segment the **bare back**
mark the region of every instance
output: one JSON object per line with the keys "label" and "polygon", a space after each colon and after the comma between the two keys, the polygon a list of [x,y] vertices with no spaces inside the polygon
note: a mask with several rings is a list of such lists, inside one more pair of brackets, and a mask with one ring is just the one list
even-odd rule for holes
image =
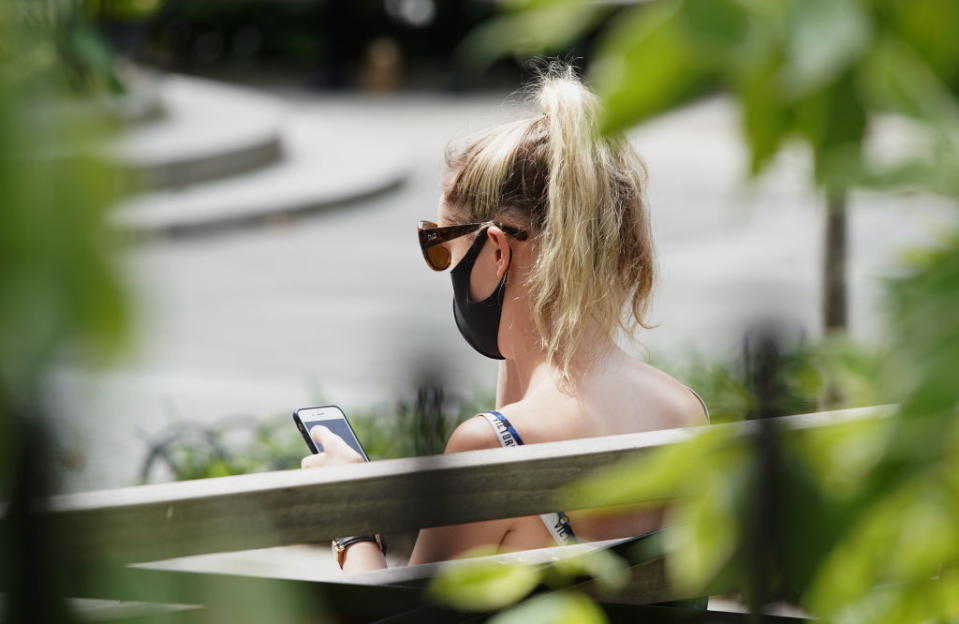
{"label": "bare back", "polygon": [[[581,385],[575,398],[561,392],[550,384],[540,384],[531,388],[523,399],[500,408],[527,444],[622,434],[708,424],[707,416],[702,403],[690,389],[669,375],[618,350],[599,363]],[[662,525],[662,511],[650,510],[601,515],[566,510],[577,536],[587,541],[639,535]],[[526,516],[514,519],[500,546],[509,549],[524,549],[553,546],[555,542],[538,516]]]}

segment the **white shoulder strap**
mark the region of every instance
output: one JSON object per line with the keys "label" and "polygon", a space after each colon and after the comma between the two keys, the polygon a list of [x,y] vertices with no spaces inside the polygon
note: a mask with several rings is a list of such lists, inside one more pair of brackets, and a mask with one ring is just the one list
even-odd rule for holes
{"label": "white shoulder strap", "polygon": [[[561,545],[569,545],[577,542],[567,515],[562,512],[540,514],[541,520],[556,542]],[[484,412],[483,415],[494,429],[502,447],[518,446],[523,443],[514,433],[511,427],[498,416],[491,412]]]}
{"label": "white shoulder strap", "polygon": [[486,418],[496,433],[502,447],[506,447],[517,446],[521,444],[512,433],[509,426],[493,413],[485,411],[482,415]]}

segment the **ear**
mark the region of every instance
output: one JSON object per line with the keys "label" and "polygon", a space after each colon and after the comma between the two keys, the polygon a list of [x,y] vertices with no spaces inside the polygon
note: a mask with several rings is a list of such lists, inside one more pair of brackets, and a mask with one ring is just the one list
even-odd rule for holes
{"label": "ear", "polygon": [[491,226],[487,231],[487,236],[495,244],[495,252],[494,259],[496,266],[496,278],[501,280],[506,273],[510,265],[511,259],[511,249],[509,244],[507,235],[499,228],[495,226]]}

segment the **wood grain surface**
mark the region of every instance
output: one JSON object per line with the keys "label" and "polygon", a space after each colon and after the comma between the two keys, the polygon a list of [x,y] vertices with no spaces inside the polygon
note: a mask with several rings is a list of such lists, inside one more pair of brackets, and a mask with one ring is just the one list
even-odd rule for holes
{"label": "wood grain surface", "polygon": [[[419,528],[556,511],[556,489],[596,470],[656,448],[686,440],[701,428],[687,428],[405,459],[389,460],[317,470],[294,470],[134,487],[60,496],[48,500],[44,512],[65,539],[58,545],[77,561],[87,560],[115,564],[152,561],[181,556],[330,540],[334,536],[411,530]],[[891,407],[877,407],[785,417],[777,420],[783,428],[795,430],[888,415]],[[752,435],[757,428],[754,421],[709,426],[730,428],[735,435]]]}

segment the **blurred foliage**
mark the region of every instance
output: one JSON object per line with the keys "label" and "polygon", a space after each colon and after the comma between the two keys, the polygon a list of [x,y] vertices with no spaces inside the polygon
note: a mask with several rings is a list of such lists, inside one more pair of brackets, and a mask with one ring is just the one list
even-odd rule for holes
{"label": "blurred foliage", "polygon": [[606,621],[605,615],[596,604],[584,595],[569,590],[538,595],[515,607],[497,614],[489,620],[490,624],[598,624]]}
{"label": "blurred foliage", "polygon": [[[250,416],[230,416],[211,424],[177,422],[148,441],[149,450],[141,472],[142,482],[148,482],[158,466],[165,465],[173,479],[182,480],[296,468],[307,449],[288,416],[278,416],[262,422]],[[374,460],[421,456],[442,453],[446,442],[457,425],[472,416],[488,409],[496,402],[491,392],[478,389],[465,396],[451,397],[439,386],[425,384],[417,388],[411,399],[351,410],[348,417],[369,456]],[[844,408],[888,403],[893,399],[873,382],[881,366],[881,356],[845,339],[837,337],[820,343],[801,344],[783,355],[783,391],[778,409],[784,414],[815,412],[824,378],[835,379],[846,401]],[[680,358],[653,357],[650,363],[681,380],[700,394],[709,408],[712,423],[732,422],[748,418],[754,409],[745,369],[741,360],[710,361],[698,354],[690,353]]]}
{"label": "blurred foliage", "polygon": [[[954,600],[956,581],[940,573],[959,564],[955,527],[959,517],[959,433],[955,399],[936,416],[935,425],[916,431],[904,404],[898,413],[888,407],[888,417],[873,418],[813,429],[781,430],[766,419],[758,424],[772,426],[768,436],[741,436],[722,426],[705,430],[688,442],[663,449],[571,485],[556,502],[557,508],[576,509],[622,505],[657,507],[669,503],[662,543],[672,584],[683,597],[740,590],[756,605],[777,600],[792,601],[830,622],[907,622],[946,621],[959,615]],[[738,415],[789,414],[802,402],[780,400],[795,380],[818,365],[836,373],[845,388],[860,388],[845,395],[871,405],[896,394],[901,381],[903,351],[873,354],[833,341],[821,347],[782,354],[774,395],[757,405],[756,390],[740,377],[750,366],[739,364],[742,374],[694,363],[696,369],[722,371],[718,378],[734,388],[733,397],[749,396]],[[455,607],[456,595],[468,585],[475,596],[491,589],[478,587],[485,577],[458,570],[457,575],[436,582]],[[756,596],[757,557],[764,561],[765,585]],[[805,391],[810,406],[818,392],[814,384]],[[959,362],[956,342],[947,362]],[[950,286],[959,289],[958,270]],[[636,552],[636,559],[647,559],[651,554]],[[527,612],[533,600],[516,608]],[[718,397],[701,384],[705,396]],[[901,277],[898,286],[916,277]]]}
{"label": "blurred foliage", "polygon": [[91,19],[132,20],[141,20],[151,16],[157,12],[163,4],[165,0],[81,0],[82,8]]}
{"label": "blurred foliage", "polygon": [[[36,502],[49,495],[53,460],[49,449],[53,433],[46,416],[45,383],[53,365],[62,361],[100,363],[124,344],[129,332],[129,321],[120,278],[114,262],[115,244],[104,221],[121,185],[117,171],[99,157],[103,141],[110,138],[113,121],[99,115],[100,106],[85,107],[95,114],[75,115],[72,108],[112,96],[117,88],[105,49],[81,17],[78,1],[8,0],[0,3],[0,186],[5,194],[0,214],[0,502],[0,591],[3,595],[1,621],[62,623],[81,621],[65,597],[66,578],[77,573],[60,540],[70,537],[52,527]],[[286,621],[323,621],[324,611],[315,598],[268,586],[238,595],[202,578],[188,580],[194,588],[201,587],[220,611],[196,612],[190,621],[220,621],[259,622],[274,618]],[[130,585],[127,571],[114,571],[115,577],[102,576],[100,587],[107,593]],[[89,566],[82,573],[95,574]]]}
{"label": "blurred foliage", "polygon": [[[782,390],[777,399],[777,411],[786,414],[798,414],[818,411],[818,403],[827,379],[832,381],[843,398],[842,407],[858,407],[892,402],[893,396],[874,383],[884,357],[881,350],[860,345],[840,335],[814,343],[799,343],[782,355]],[[749,418],[754,411],[754,400],[749,388],[748,374],[743,359],[709,360],[697,353],[687,353],[681,357],[663,358],[654,354],[650,361],[654,366],[668,372],[701,395],[709,410],[711,423],[732,422]]]}
{"label": "blurred foliage", "polygon": [[[113,246],[102,227],[102,220],[117,188],[117,174],[95,154],[96,142],[105,136],[105,121],[87,117],[82,124],[57,113],[56,104],[76,98],[78,91],[90,92],[108,86],[97,71],[86,71],[99,60],[81,28],[75,27],[73,4],[33,1],[8,1],[0,5],[0,186],[5,194],[0,215],[0,500],[4,501],[0,532],[0,582],[4,595],[2,620],[12,622],[66,622],[74,620],[62,594],[61,560],[53,535],[36,515],[36,499],[50,493],[50,429],[46,426],[43,383],[53,363],[68,355],[75,358],[100,357],[119,346],[127,328],[124,300],[110,256]],[[65,59],[65,49],[77,54]]]}
{"label": "blurred foliage", "polygon": [[[173,479],[182,480],[297,468],[307,449],[288,416],[278,416],[262,422],[250,416],[230,416],[211,424],[177,422],[148,441],[149,450],[140,474],[143,482],[151,481],[156,469],[165,465]],[[411,399],[350,410],[348,417],[369,456],[374,460],[440,454],[457,424],[491,407],[495,401],[492,392],[478,389],[464,396],[448,397],[442,387],[425,384],[416,389]],[[824,378],[835,379],[846,402],[843,407],[857,407],[892,402],[892,396],[873,383],[881,368],[882,356],[840,337],[823,342],[799,345],[783,355],[783,391],[778,409],[787,414],[815,412]],[[747,419],[755,410],[742,361],[712,361],[692,352],[680,358],[653,357],[650,363],[676,377],[701,394],[710,411],[711,424]],[[316,404],[327,404],[321,398]]]}
{"label": "blurred foliage", "polygon": [[602,611],[585,596],[567,588],[573,583],[588,579],[594,580],[598,591],[605,595],[612,596],[624,587],[630,575],[624,561],[607,550],[595,550],[580,554],[563,556],[548,565],[531,565],[518,562],[508,562],[482,558],[497,553],[495,548],[481,547],[460,555],[459,559],[477,559],[465,565],[460,562],[448,565],[431,582],[427,589],[427,595],[437,602],[464,612],[487,612],[500,610],[518,601],[540,587],[546,590],[520,605],[502,612],[489,621],[496,622],[568,622],[572,624],[585,624],[605,621]]}
{"label": "blurred foliage", "polygon": [[[769,573],[765,599],[781,598],[796,601],[827,622],[907,622],[950,621],[959,616],[959,584],[949,572],[959,564],[959,489],[955,471],[959,463],[959,428],[955,414],[959,398],[952,374],[946,384],[940,365],[952,370],[959,359],[959,327],[943,327],[942,309],[935,310],[936,332],[947,330],[952,344],[918,345],[910,332],[901,335],[906,340],[882,362],[882,372],[874,378],[877,387],[894,385],[906,394],[894,416],[785,433],[766,439],[765,446],[721,428],[707,431],[686,444],[678,445],[572,486],[561,503],[567,508],[643,502],[654,506],[670,500],[666,545],[672,580],[681,592],[693,593],[732,588],[754,590],[755,552],[763,552]],[[891,302],[904,330],[912,329],[906,319],[931,321],[923,303],[932,299],[928,291],[916,302],[918,282],[936,281],[933,291],[955,300],[959,282],[959,245],[892,284]],[[766,503],[770,521],[758,527],[751,516],[762,481],[773,473],[774,492]],[[903,380],[910,359],[925,352],[925,370]],[[959,299],[948,308],[951,320],[959,316]],[[773,462],[761,461],[772,450]]]}
{"label": "blurred foliage", "polygon": [[[309,452],[290,416],[280,416],[261,422],[251,417],[230,416],[212,424],[178,422],[148,442],[149,449],[141,470],[141,481],[153,481],[157,470],[165,470],[176,480],[204,478],[267,471],[299,468],[301,459]],[[350,410],[347,416],[367,454],[372,460],[419,456],[442,453],[449,436],[458,424],[495,404],[491,393],[478,390],[464,397],[449,397],[440,386],[420,385],[412,399],[386,403],[359,410]],[[320,399],[316,405],[329,404]]]}
{"label": "blurred foliage", "polygon": [[[760,173],[790,138],[809,144],[814,157],[816,182],[832,189],[863,185],[885,188],[913,188],[959,196],[956,177],[949,173],[959,168],[959,42],[946,25],[959,24],[959,3],[955,0],[793,0],[772,3],[755,0],[662,0],[634,5],[606,20],[589,74],[604,103],[602,131],[617,132],[704,92],[721,87],[733,93],[739,106],[744,141],[749,149],[751,173]],[[527,55],[560,51],[614,11],[610,4],[562,0],[513,0],[502,14],[476,30],[464,42],[460,56],[478,66],[509,52]],[[887,113],[901,114],[916,122],[915,129],[923,135],[916,150],[891,163],[873,157],[863,148],[875,120]]]}
{"label": "blurred foliage", "polygon": [[95,154],[100,142],[108,133],[108,123],[101,119],[78,120],[59,116],[54,107],[38,106],[38,102],[48,105],[75,97],[74,67],[60,61],[57,42],[73,15],[62,2],[4,2],[0,17],[0,183],[5,197],[0,216],[0,391],[7,406],[12,402],[31,403],[47,368],[68,349],[75,354],[90,356],[114,350],[126,335],[127,321],[119,280],[110,258],[116,246],[103,229],[103,218],[116,195],[119,179],[115,170]]}
{"label": "blurred foliage", "polygon": [[[819,411],[819,399],[828,380],[838,389],[843,401],[837,408],[853,408],[889,403],[895,399],[893,394],[875,382],[887,355],[883,348],[860,344],[843,335],[839,334],[813,342],[801,337],[786,345],[780,359],[782,385],[776,399],[776,412],[784,414],[799,414]],[[711,424],[726,423],[752,418],[756,412],[754,397],[749,386],[749,372],[743,357],[710,359],[699,353],[688,352],[681,355],[666,357],[653,353],[648,360],[650,364],[668,373],[697,392],[708,406]]]}
{"label": "blurred foliage", "polygon": [[[539,568],[526,564],[479,560],[468,565],[450,566],[445,573],[437,576],[429,587],[429,593],[435,600],[463,611],[492,611],[512,604],[528,595],[541,581],[541,574]],[[467,556],[474,556],[493,553],[483,551],[478,553],[471,553]]]}
{"label": "blurred foliage", "polygon": [[76,100],[78,96],[89,97],[110,93],[115,94],[124,92],[124,85],[116,70],[114,54],[100,37],[78,0],[7,0],[0,8],[0,16],[16,34],[0,40],[0,67],[11,85],[29,82],[55,90],[58,98]]}
{"label": "blurred foliage", "polygon": [[[305,448],[302,438],[287,418],[260,423],[250,418],[229,417],[213,423],[179,422],[163,431],[149,442],[149,450],[141,469],[141,482],[145,483],[159,478],[163,481],[170,477],[176,480],[186,480],[298,468]],[[166,471],[170,475],[162,474],[157,478],[157,470]]]}

